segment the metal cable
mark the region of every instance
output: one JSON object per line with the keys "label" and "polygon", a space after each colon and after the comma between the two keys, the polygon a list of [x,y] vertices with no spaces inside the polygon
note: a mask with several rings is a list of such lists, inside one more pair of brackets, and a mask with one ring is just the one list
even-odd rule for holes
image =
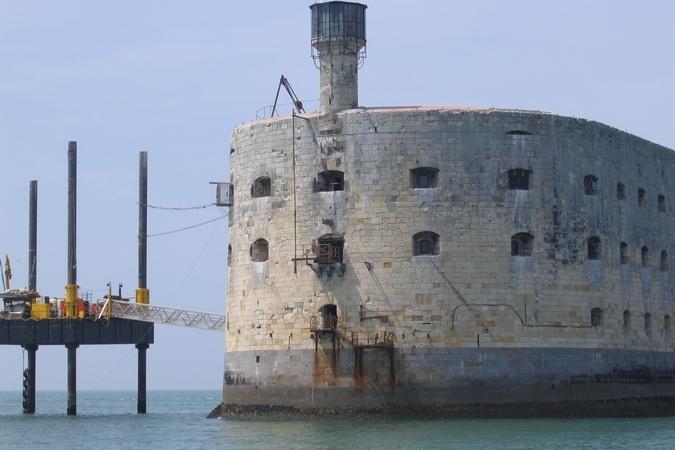
{"label": "metal cable", "polygon": [[189,210],[193,210],[204,209],[215,205],[215,203],[210,203],[202,205],[191,206],[185,207],[168,207],[146,204],[144,205],[138,202],[135,203],[140,206],[144,206],[148,208],[163,210],[171,210],[176,211]]}
{"label": "metal cable", "polygon": [[222,215],[222,216],[203,222],[193,225],[169,231],[152,234],[148,234],[147,237],[153,237],[165,235],[179,232],[184,231],[191,229],[211,223],[222,219],[228,217],[227,215]]}

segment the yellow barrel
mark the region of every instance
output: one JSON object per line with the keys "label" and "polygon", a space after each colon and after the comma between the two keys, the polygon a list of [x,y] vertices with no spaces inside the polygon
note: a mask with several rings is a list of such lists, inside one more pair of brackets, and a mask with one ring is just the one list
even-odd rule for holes
{"label": "yellow barrel", "polygon": [[65,313],[65,317],[70,318],[74,318],[78,317],[78,285],[65,285],[66,293],[66,298],[65,302],[66,306]]}
{"label": "yellow barrel", "polygon": [[149,290],[146,288],[137,288],[136,291],[136,303],[141,304],[149,304]]}
{"label": "yellow barrel", "polygon": [[50,304],[37,303],[33,303],[31,309],[31,317],[38,319],[43,319],[50,318],[51,316]]}

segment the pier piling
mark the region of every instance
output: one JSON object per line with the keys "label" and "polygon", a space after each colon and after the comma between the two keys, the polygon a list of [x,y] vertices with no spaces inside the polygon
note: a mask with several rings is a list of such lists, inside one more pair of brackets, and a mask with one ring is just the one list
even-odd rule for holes
{"label": "pier piling", "polygon": [[146,350],[148,349],[149,345],[145,343],[135,345],[138,352],[138,380],[137,413],[140,414],[146,414],[147,410],[146,376]]}
{"label": "pier piling", "polygon": [[[28,267],[28,290],[34,294],[37,290],[37,192],[38,183],[35,179],[30,181],[29,206],[29,244]],[[26,397],[23,403],[23,412],[27,414],[34,414],[36,406],[36,357],[37,345],[27,345],[23,347],[27,352],[28,359],[27,363],[27,377],[24,378],[28,385],[23,387]]]}
{"label": "pier piling", "polygon": [[[68,245],[67,253],[68,255],[68,265],[67,270],[68,281],[66,287],[66,317],[72,320],[77,317],[78,301],[77,273],[76,250],[76,214],[77,192],[77,143],[71,140],[68,144]],[[67,352],[68,391],[67,396],[67,415],[76,415],[76,354],[77,344],[70,343],[66,344]]]}
{"label": "pier piling", "polygon": [[68,355],[67,366],[67,415],[77,415],[76,398],[76,350],[78,346],[77,344],[67,344],[66,346]]}
{"label": "pier piling", "polygon": [[35,399],[36,387],[36,353],[38,346],[36,345],[27,345],[23,347],[27,352],[28,357],[27,364],[27,376],[24,377],[27,382],[27,386],[24,385],[25,398],[23,404],[23,412],[26,414],[34,414],[36,403]]}
{"label": "pier piling", "polygon": [[[148,188],[147,184],[148,176],[147,172],[148,168],[147,152],[142,150],[139,154],[139,198],[138,203],[139,207],[138,254],[138,288],[136,294],[136,303],[149,303],[149,292],[147,288],[147,216]],[[145,414],[147,410],[146,379],[146,351],[149,346],[147,343],[139,343],[135,346],[138,352],[138,357],[137,414]]]}

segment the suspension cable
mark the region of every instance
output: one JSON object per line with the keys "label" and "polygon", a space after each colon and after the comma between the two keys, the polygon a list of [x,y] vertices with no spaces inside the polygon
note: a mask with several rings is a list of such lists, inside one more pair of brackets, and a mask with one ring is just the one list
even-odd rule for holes
{"label": "suspension cable", "polygon": [[217,205],[214,203],[209,203],[201,205],[182,207],[169,207],[146,204],[143,204],[139,202],[135,203],[140,206],[144,206],[148,208],[163,210],[181,211],[184,210],[194,210],[203,209]]}
{"label": "suspension cable", "polygon": [[148,234],[147,237],[154,237],[171,234],[192,229],[220,220],[229,216],[223,214],[222,216],[211,219],[207,221],[192,225],[169,231],[151,234]]}

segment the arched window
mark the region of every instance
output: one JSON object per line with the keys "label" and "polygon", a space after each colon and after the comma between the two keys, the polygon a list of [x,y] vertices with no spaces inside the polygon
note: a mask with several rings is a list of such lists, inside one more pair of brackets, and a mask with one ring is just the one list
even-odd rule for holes
{"label": "arched window", "polygon": [[510,169],[508,172],[508,185],[510,190],[530,190],[531,184],[531,171],[527,169],[518,168],[516,169]]}
{"label": "arched window", "polygon": [[668,254],[666,250],[662,250],[660,254],[660,270],[664,272],[668,272],[669,268]]}
{"label": "arched window", "polygon": [[652,327],[652,318],[650,313],[645,313],[644,316],[644,326],[645,332],[647,335],[651,335]]}
{"label": "arched window", "polygon": [[417,256],[424,255],[439,255],[439,235],[431,231],[424,231],[415,234],[413,237],[413,255]]}
{"label": "arched window", "polygon": [[600,307],[595,307],[591,309],[591,326],[593,327],[597,327],[602,325],[603,321],[603,311]]}
{"label": "arched window", "polygon": [[623,326],[625,329],[629,329],[631,325],[631,315],[630,311],[626,310],[623,313]]}
{"label": "arched window", "polygon": [[265,176],[261,176],[255,180],[251,188],[251,194],[252,198],[267,197],[271,195],[271,182],[270,178]]}
{"label": "arched window", "polygon": [[664,318],[664,330],[666,334],[670,334],[671,330],[671,319],[670,315],[665,315]]}
{"label": "arched window", "polygon": [[231,266],[232,258],[232,248],[231,244],[228,244],[227,253],[227,266],[229,267]]}
{"label": "arched window", "polygon": [[333,234],[327,234],[320,237],[317,241],[316,246],[314,249],[315,257],[314,262],[318,264],[330,264],[341,263],[343,262],[344,240],[341,236]]}
{"label": "arched window", "polygon": [[665,197],[663,194],[659,194],[657,198],[658,210],[660,212],[665,212],[666,210]]}
{"label": "arched window", "polygon": [[600,238],[596,236],[593,236],[588,239],[587,244],[587,258],[590,260],[597,260],[601,259],[601,242]]}
{"label": "arched window", "polygon": [[511,237],[511,256],[531,256],[533,247],[534,236],[526,232],[523,232],[515,234]]}
{"label": "arched window", "polygon": [[410,170],[410,184],[411,188],[433,188],[437,187],[437,182],[439,169],[431,167],[420,167]]}
{"label": "arched window", "polygon": [[596,195],[598,191],[598,180],[596,176],[592,175],[586,175],[584,178],[584,190],[586,195]]}
{"label": "arched window", "polygon": [[643,207],[646,206],[646,193],[644,189],[640,188],[639,190],[638,188],[638,205],[639,207]]}
{"label": "arched window", "polygon": [[621,242],[620,247],[620,264],[625,265],[625,264],[629,264],[630,260],[628,252],[628,247],[626,242]]}
{"label": "arched window", "polygon": [[263,262],[268,260],[269,245],[267,240],[260,238],[253,243],[250,248],[250,255],[253,262]]}
{"label": "arched window", "polygon": [[649,267],[649,251],[647,246],[643,246],[641,249],[641,263],[642,267]]}
{"label": "arched window", "polygon": [[338,322],[337,306],[334,304],[328,304],[319,308],[319,313],[321,318],[321,322],[320,327],[324,330],[334,330],[337,328]]}
{"label": "arched window", "polygon": [[619,182],[620,183],[617,183],[616,193],[617,199],[621,201],[625,200],[625,186],[623,183]]}
{"label": "arched window", "polygon": [[319,192],[338,191],[344,191],[344,174],[342,171],[332,170],[328,170],[319,173],[316,178],[315,191]]}

